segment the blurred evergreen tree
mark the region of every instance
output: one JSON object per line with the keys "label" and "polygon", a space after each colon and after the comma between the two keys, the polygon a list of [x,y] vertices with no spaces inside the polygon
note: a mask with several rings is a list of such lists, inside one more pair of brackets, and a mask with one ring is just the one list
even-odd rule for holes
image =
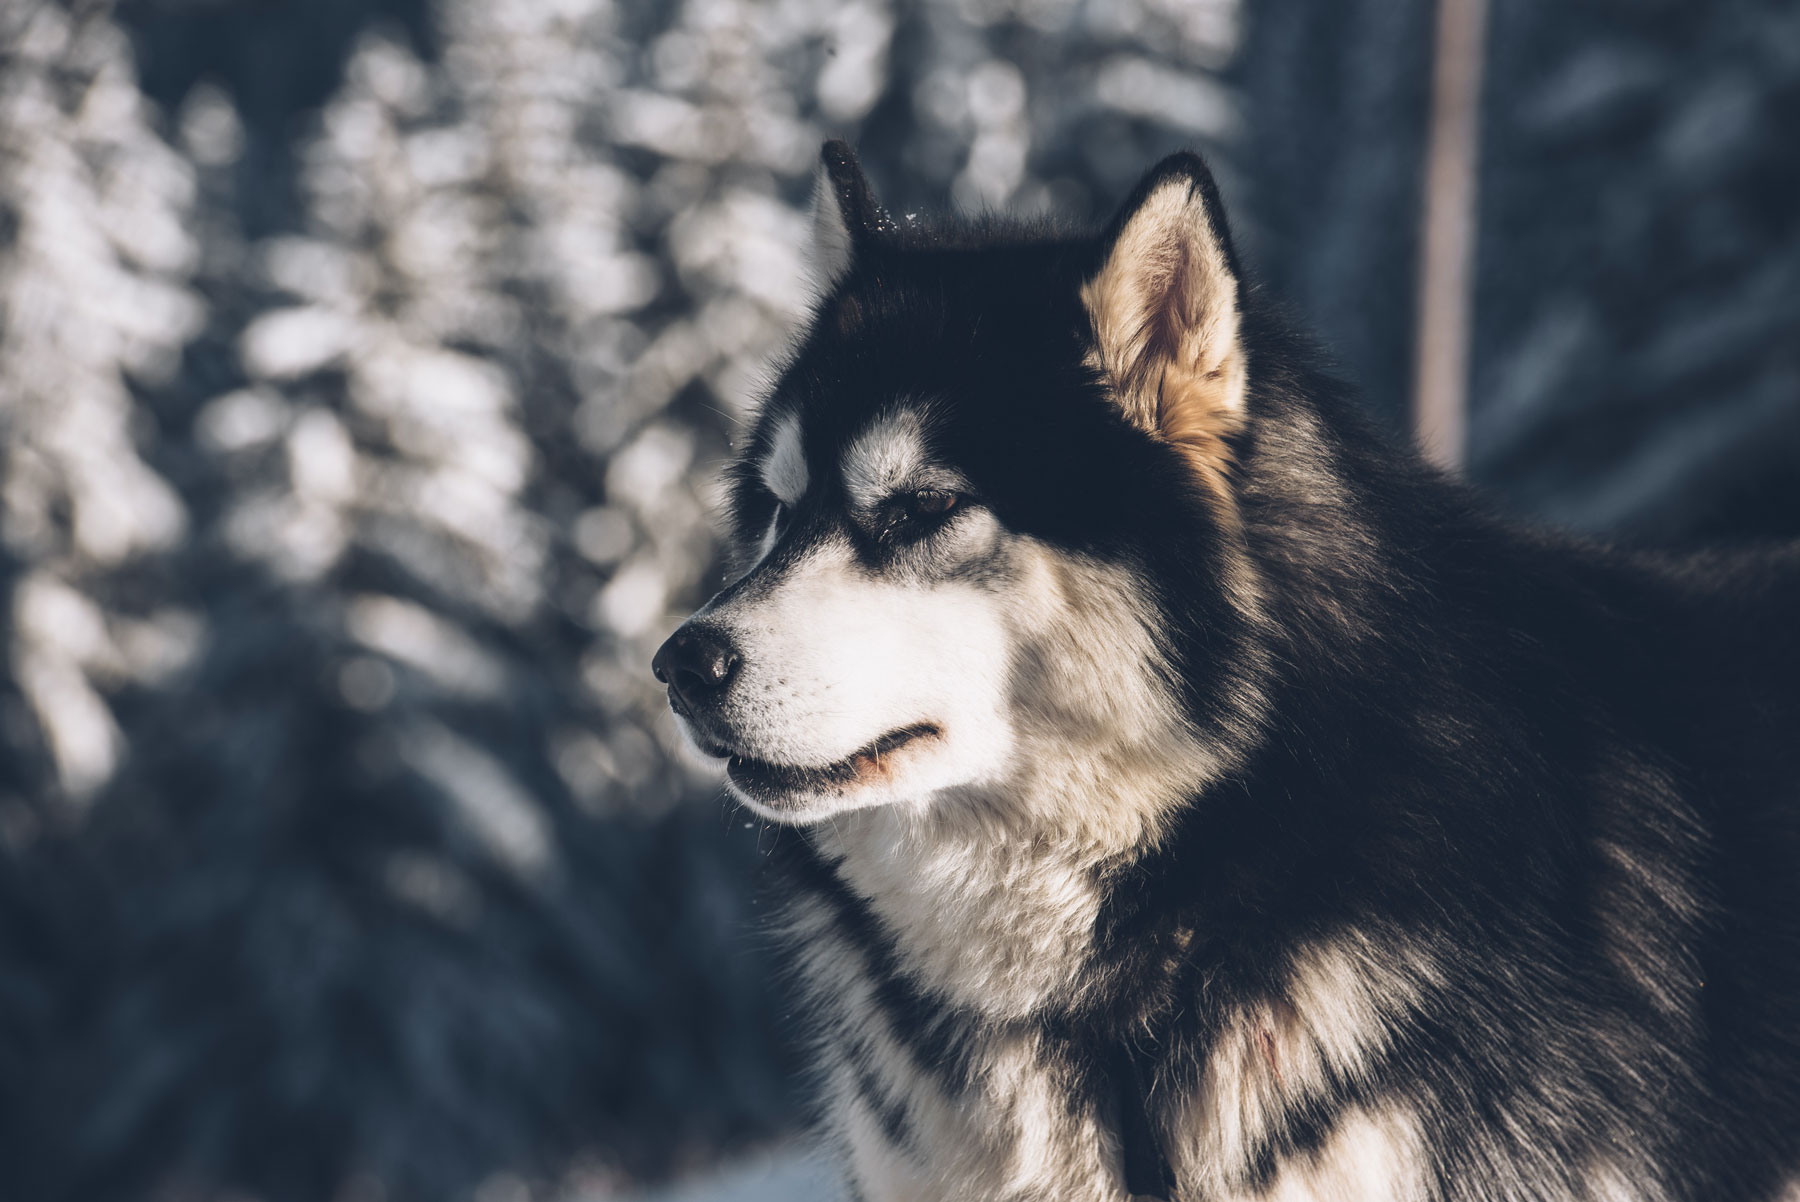
{"label": "blurred evergreen tree", "polygon": [[1516,508],[1593,529],[1656,539],[1800,534],[1800,167],[1792,132],[1800,118],[1800,10],[1783,0],[1734,0],[1704,5],[1649,3],[1496,5],[1490,38],[1471,439],[1473,476],[1499,489]]}

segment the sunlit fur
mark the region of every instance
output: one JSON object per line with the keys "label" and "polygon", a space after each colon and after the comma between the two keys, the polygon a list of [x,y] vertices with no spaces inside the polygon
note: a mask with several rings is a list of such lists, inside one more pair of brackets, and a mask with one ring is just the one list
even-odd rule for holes
{"label": "sunlit fur", "polygon": [[772,422],[768,451],[760,461],[761,479],[765,488],[782,503],[790,507],[797,505],[804,496],[810,484],[810,477],[801,443],[801,429],[799,415],[788,413]]}
{"label": "sunlit fur", "polygon": [[1241,430],[1248,379],[1248,360],[1242,340],[1239,289],[1233,254],[1208,208],[1217,204],[1209,182],[1178,173],[1156,178],[1124,212],[1116,230],[1109,233],[1111,252],[1080,292],[1095,332],[1091,361],[1103,374],[1127,419],[1185,452],[1197,474],[1228,506],[1229,438]]}
{"label": "sunlit fur", "polygon": [[[687,709],[698,746],[815,773],[804,787],[736,791],[766,819],[817,1068],[819,1121],[859,1199],[1121,1202],[1128,1179],[1165,1164],[1181,1202],[1524,1202],[1767,1202],[1800,1180],[1800,549],[1673,556],[1623,552],[1511,525],[1380,437],[1243,280],[1215,187],[1192,155],[1164,161],[1098,236],[1002,222],[898,224],[881,212],[846,147],[825,152],[827,287],[731,469],[732,517],[743,573],[693,619],[734,649],[730,687]],[[957,499],[927,521],[907,517],[920,490]]]}

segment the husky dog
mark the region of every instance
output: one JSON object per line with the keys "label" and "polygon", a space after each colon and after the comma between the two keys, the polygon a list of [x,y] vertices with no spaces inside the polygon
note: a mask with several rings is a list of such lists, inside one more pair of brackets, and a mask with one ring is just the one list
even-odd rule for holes
{"label": "husky dog", "polygon": [[731,513],[744,571],[665,643],[653,666],[694,744],[723,760],[732,793],[765,820],[798,828],[779,841],[797,968],[815,1014],[821,1114],[857,1195],[869,1202],[1167,1200],[1747,1202],[1800,1198],[1800,548],[1679,556],[1618,551],[1496,520],[1467,492],[1376,434],[1245,281],[1212,177],[1191,153],[1157,164],[1097,237],[1002,221],[895,221],[879,206],[845,145],[826,145],[817,233],[822,296],[731,470]]}

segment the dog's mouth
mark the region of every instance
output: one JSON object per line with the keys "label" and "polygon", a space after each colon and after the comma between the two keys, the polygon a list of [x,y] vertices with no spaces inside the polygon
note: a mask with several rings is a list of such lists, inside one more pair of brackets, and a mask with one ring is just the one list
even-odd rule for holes
{"label": "dog's mouth", "polygon": [[918,723],[884,734],[842,761],[823,766],[784,765],[756,759],[721,747],[710,748],[714,753],[727,758],[727,774],[732,783],[756,800],[770,805],[783,796],[810,792],[835,791],[880,779],[891,771],[891,756],[900,749],[924,740],[941,737],[942,729],[933,723]]}

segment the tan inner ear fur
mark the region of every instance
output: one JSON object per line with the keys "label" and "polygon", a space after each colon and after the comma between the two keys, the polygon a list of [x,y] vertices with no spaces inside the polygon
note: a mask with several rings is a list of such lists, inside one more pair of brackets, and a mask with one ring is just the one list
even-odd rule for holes
{"label": "tan inner ear fur", "polygon": [[1093,365],[1104,374],[1128,420],[1180,450],[1211,493],[1231,512],[1229,436],[1242,428],[1247,386],[1246,356],[1239,337],[1238,284],[1197,190],[1184,179],[1172,179],[1152,192],[1126,222],[1106,263],[1080,292],[1097,337]]}

